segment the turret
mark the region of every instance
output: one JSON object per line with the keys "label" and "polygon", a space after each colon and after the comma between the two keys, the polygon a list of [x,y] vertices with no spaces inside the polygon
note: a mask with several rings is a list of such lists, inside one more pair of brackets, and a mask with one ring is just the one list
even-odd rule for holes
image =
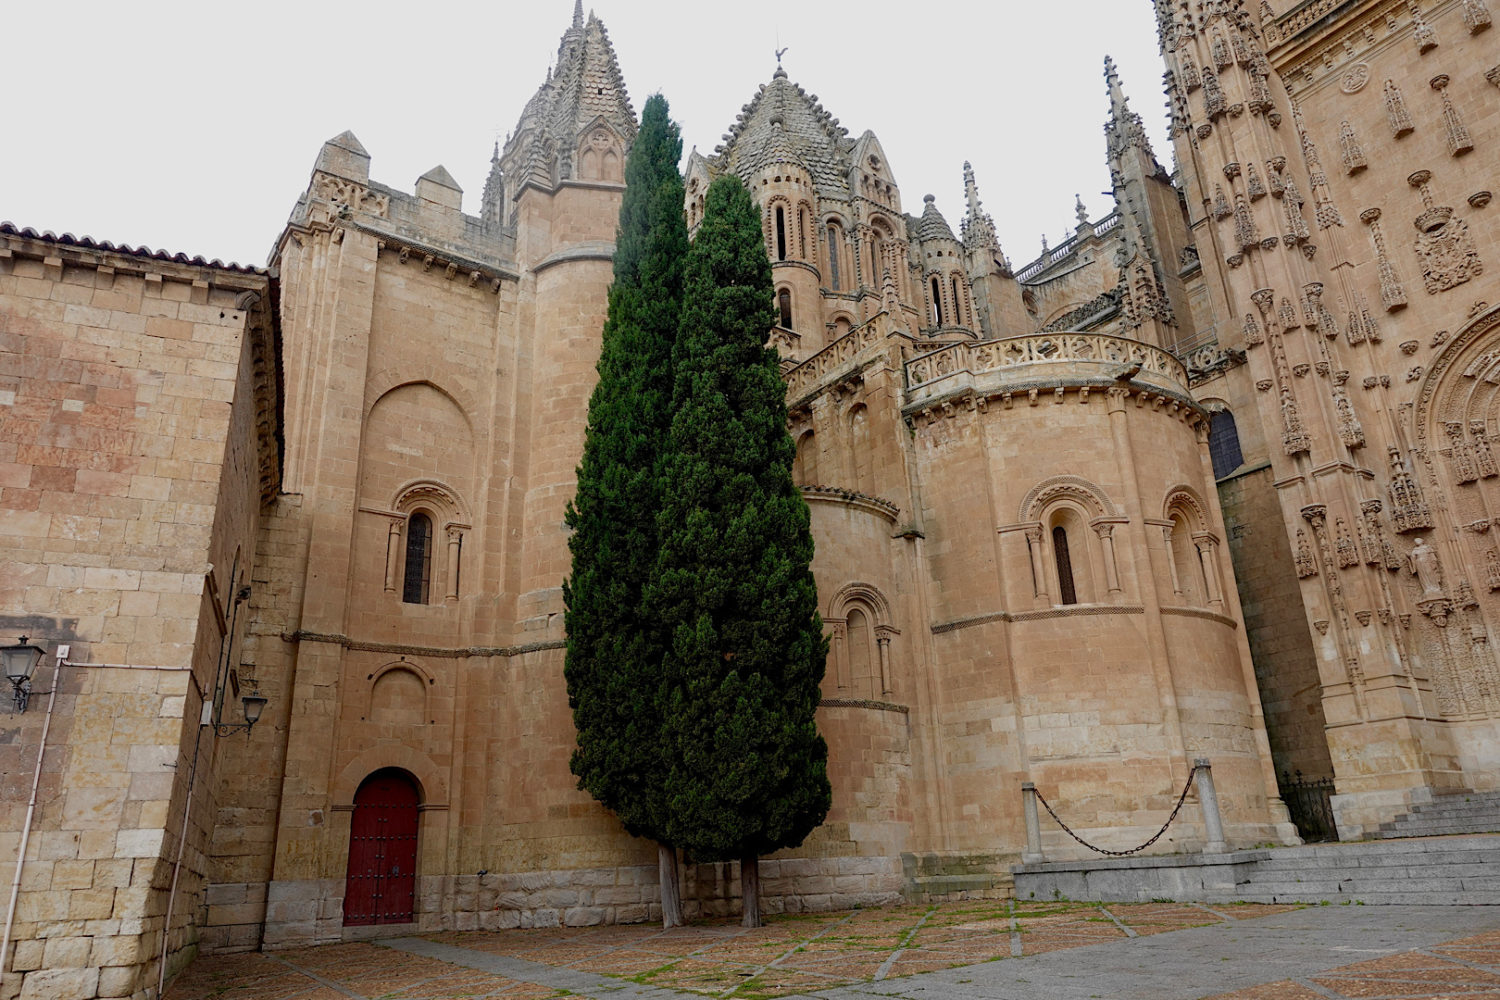
{"label": "turret", "polygon": [[1015,280],[1013,268],[1000,246],[993,218],[983,209],[972,164],[964,162],[964,177],[967,212],[961,226],[969,279],[974,297],[979,329],[985,338],[1015,336],[1030,332],[1032,324],[1023,302],[1019,283]]}

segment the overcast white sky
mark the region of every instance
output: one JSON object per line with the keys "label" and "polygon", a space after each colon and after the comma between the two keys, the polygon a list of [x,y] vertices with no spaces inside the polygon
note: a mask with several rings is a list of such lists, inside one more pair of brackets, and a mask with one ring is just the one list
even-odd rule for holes
{"label": "overcast white sky", "polygon": [[[374,179],[407,191],[428,168],[442,162],[465,189],[465,210],[476,213],[493,141],[503,139],[544,77],[572,15],[572,0],[473,3],[174,0],[73,0],[4,5],[6,62],[14,92],[0,125],[0,218],[26,226],[249,263],[264,263],[325,139],[351,128],[371,153]],[[963,213],[962,162],[970,159],[1007,253],[1019,264],[1038,255],[1043,232],[1054,247],[1074,225],[1074,194],[1080,192],[1096,220],[1111,208],[1101,128],[1108,110],[1101,60],[1113,53],[1135,110],[1144,115],[1159,157],[1170,166],[1152,8],[1146,0],[951,0],[715,4],[691,0],[592,0],[611,34],[637,114],[650,92],[666,94],[689,147],[711,152],[738,112],[774,70],[778,35],[788,71],[855,135],[872,128],[884,145],[909,212],[920,213],[923,194],[932,193],[956,230]]]}

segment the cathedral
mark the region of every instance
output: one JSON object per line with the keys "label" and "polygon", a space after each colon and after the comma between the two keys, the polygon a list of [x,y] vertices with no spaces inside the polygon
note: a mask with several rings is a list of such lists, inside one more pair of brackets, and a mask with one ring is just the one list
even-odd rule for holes
{"label": "cathedral", "polygon": [[[1100,107],[1116,208],[1026,264],[1005,255],[973,169],[963,166],[966,213],[955,223],[899,188],[900,151],[847,129],[782,68],[749,93],[718,149],[687,159],[685,218],[695,228],[714,177],[739,176],[762,211],[798,481],[811,511],[820,611],[830,646],[818,723],[828,743],[833,808],[805,844],[762,861],[764,907],[786,912],[1006,894],[1027,841],[1021,785],[1031,782],[1083,838],[1112,849],[1139,845],[1170,815],[1195,760],[1211,760],[1228,847],[1368,836],[1434,796],[1500,789],[1500,440],[1500,219],[1489,212],[1500,140],[1500,37],[1484,0],[1155,0],[1174,144],[1164,165],[1107,59]],[[0,999],[151,997],[197,953],[293,947],[409,932],[632,922],[659,918],[657,853],[579,790],[567,764],[575,740],[563,677],[567,510],[582,449],[635,115],[605,24],[578,4],[550,72],[495,155],[477,202],[439,165],[402,190],[374,179],[371,153],[348,131],[324,144],[265,269],[0,225],[0,624],[13,705],[0,728],[0,846],[15,875],[0,962]],[[681,860],[689,915],[725,915],[738,908],[736,866]],[[1202,811],[1185,809],[1152,852],[1212,850]],[[1287,806],[1325,788],[1329,831]],[[1040,845],[1049,859],[1084,851],[1047,820]]]}

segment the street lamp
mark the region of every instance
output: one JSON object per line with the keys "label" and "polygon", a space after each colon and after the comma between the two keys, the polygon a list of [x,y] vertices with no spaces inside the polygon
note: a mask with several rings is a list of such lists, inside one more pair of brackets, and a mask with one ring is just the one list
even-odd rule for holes
{"label": "street lamp", "polygon": [[29,644],[27,636],[21,635],[15,645],[0,647],[0,661],[3,665],[6,677],[13,686],[13,696],[14,712],[24,713],[28,705],[32,675],[44,652],[41,647]]}
{"label": "street lamp", "polygon": [[215,731],[220,736],[225,736],[234,731],[243,729],[248,733],[259,720],[268,701],[266,697],[260,694],[257,688],[241,698],[243,712],[246,722],[234,724],[215,723]]}

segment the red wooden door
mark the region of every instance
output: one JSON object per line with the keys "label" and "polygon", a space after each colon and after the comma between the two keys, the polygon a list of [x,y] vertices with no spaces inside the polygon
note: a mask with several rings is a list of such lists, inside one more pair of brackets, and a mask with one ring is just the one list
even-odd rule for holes
{"label": "red wooden door", "polygon": [[377,772],[364,781],[355,796],[344,907],[344,925],[349,926],[413,922],[419,795],[415,782],[404,772],[390,769]]}

